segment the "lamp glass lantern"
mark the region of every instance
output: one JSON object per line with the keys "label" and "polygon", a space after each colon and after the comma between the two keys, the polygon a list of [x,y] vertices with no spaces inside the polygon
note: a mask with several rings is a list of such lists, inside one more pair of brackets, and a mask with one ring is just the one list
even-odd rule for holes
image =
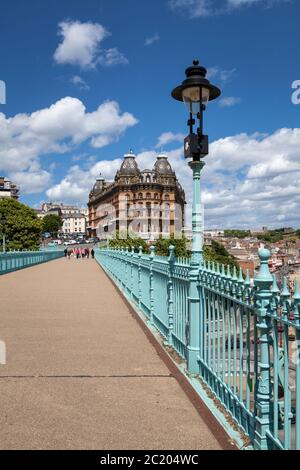
{"label": "lamp glass lantern", "polygon": [[[203,135],[203,113],[206,108],[207,103],[219,97],[221,93],[220,89],[211,83],[206,77],[207,71],[204,67],[200,65],[198,60],[194,60],[192,65],[185,70],[186,78],[180,85],[174,88],[171,94],[174,99],[182,102],[186,105],[189,115],[188,125],[190,129],[190,134],[185,140],[185,157],[188,158],[198,159],[208,154],[208,136]],[[199,121],[199,125],[196,135],[193,131],[193,126],[195,123],[194,115]]]}
{"label": "lamp glass lantern", "polygon": [[212,84],[210,82],[206,77],[207,71],[204,66],[199,65],[199,60],[194,60],[192,65],[185,70],[186,78],[181,84],[173,89],[172,93],[172,97],[178,101],[182,101],[186,104],[188,111],[194,115],[197,115],[201,110],[201,105],[205,105],[209,102],[219,97],[221,93],[220,89]]}
{"label": "lamp glass lantern", "polygon": [[189,113],[196,116],[200,113],[201,109],[201,105],[206,106],[209,100],[209,88],[204,87],[191,86],[193,87],[187,87],[182,90],[182,99],[186,106]]}

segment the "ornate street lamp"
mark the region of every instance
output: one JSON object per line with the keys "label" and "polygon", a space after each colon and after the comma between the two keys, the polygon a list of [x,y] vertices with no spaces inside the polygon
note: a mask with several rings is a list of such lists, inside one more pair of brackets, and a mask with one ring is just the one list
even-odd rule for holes
{"label": "ornate street lamp", "polygon": [[[208,136],[203,133],[203,114],[206,108],[207,103],[219,97],[221,93],[220,89],[210,83],[206,76],[207,71],[204,67],[199,65],[199,61],[195,60],[192,66],[186,69],[186,79],[172,91],[172,97],[176,100],[184,102],[187,107],[189,114],[188,126],[190,131],[188,136],[184,140],[184,154],[185,158],[190,159],[189,165],[193,172],[193,195],[192,218],[192,247],[191,268],[189,272],[189,313],[187,345],[187,367],[189,372],[193,374],[199,374],[199,364],[200,353],[203,349],[206,325],[204,317],[204,313],[201,309],[198,287],[198,279],[199,269],[203,264],[203,235],[202,212],[200,181],[201,171],[204,165],[203,159],[208,153]],[[199,124],[196,133],[194,133],[194,126],[197,118]]]}
{"label": "ornate street lamp", "polygon": [[[200,180],[200,174],[204,164],[202,160],[208,153],[208,136],[203,133],[203,114],[206,108],[207,103],[219,97],[221,93],[220,89],[210,83],[206,76],[207,71],[204,67],[200,65],[198,60],[194,60],[192,65],[185,70],[186,78],[180,85],[173,89],[172,93],[172,97],[176,100],[184,102],[189,112],[189,119],[187,123],[190,130],[189,134],[184,140],[184,157],[190,159],[189,165],[193,172],[193,200],[192,223],[192,264],[197,265],[201,264],[203,260],[203,230],[201,220],[201,203]],[[199,122],[196,133],[194,134],[195,116]]]}
{"label": "ornate street lamp", "polygon": [[[207,70],[202,66],[200,66],[198,60],[193,60],[193,66],[188,67],[185,72],[187,78],[178,86],[172,91],[172,97],[176,100],[184,102],[189,112],[189,116],[188,125],[190,129],[190,134],[184,139],[184,153],[186,158],[191,158],[196,161],[208,154],[208,136],[203,134],[203,112],[205,111],[207,103],[219,97],[221,93],[220,89],[210,83],[210,82],[206,77]],[[199,121],[199,125],[196,135],[193,131],[193,127],[195,124],[195,120],[192,116],[196,116]]]}

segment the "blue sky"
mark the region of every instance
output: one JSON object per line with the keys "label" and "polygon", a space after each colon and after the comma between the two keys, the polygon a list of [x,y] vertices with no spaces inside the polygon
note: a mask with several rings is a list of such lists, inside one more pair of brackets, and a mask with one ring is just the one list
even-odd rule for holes
{"label": "blue sky", "polygon": [[122,0],[49,0],[42,2],[35,0],[2,0],[1,5],[0,28],[0,80],[6,81],[6,105],[0,105],[0,173],[21,184],[22,201],[34,206],[46,199],[85,203],[93,181],[100,170],[108,179],[113,177],[124,153],[133,148],[141,168],[154,165],[156,151],[163,147],[186,190],[189,202],[191,174],[182,156],[182,136],[187,133],[185,108],[170,98],[170,92],[184,77],[184,71],[196,56],[208,68],[211,80],[222,89],[222,99],[209,105],[205,117],[205,129],[210,136],[211,150],[203,175],[203,194],[207,226],[238,226],[243,227],[299,225],[300,191],[300,131],[299,127],[300,107],[291,102],[291,83],[300,78],[300,65],[297,45],[300,41],[299,19],[300,3],[296,0]]}

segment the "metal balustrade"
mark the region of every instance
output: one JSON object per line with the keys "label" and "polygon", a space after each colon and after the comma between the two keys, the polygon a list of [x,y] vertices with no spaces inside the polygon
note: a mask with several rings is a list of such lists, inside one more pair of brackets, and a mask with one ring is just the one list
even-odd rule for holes
{"label": "metal balustrade", "polygon": [[55,250],[48,250],[46,251],[36,251],[8,252],[0,254],[0,275],[4,274],[35,265],[59,258],[65,254],[61,251]]}
{"label": "metal balustrade", "polygon": [[[154,325],[172,348],[186,361],[188,371],[196,381],[200,379],[219,401],[233,420],[248,435],[256,449],[300,449],[300,296],[299,281],[295,283],[293,295],[289,292],[286,278],[281,294],[268,268],[269,250],[259,249],[260,271],[251,284],[249,274],[244,278],[243,273],[214,263],[204,263],[198,268],[197,289],[197,298],[191,288],[193,268],[188,259],[174,258],[174,247],[170,247],[169,258],[156,257],[152,246],[149,256],[145,254],[113,249],[96,249],[95,258],[125,294],[146,316],[150,324]],[[197,352],[197,370],[189,370],[188,351],[192,344],[195,350],[195,343]],[[198,318],[195,324],[190,317],[195,313],[190,304],[197,305]],[[196,332],[190,329],[193,324],[200,325]]]}

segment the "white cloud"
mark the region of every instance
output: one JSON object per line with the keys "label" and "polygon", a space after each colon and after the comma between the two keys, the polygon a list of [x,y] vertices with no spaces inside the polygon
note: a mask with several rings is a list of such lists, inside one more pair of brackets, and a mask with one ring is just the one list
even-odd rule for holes
{"label": "white cloud", "polygon": [[100,63],[101,65],[109,67],[114,65],[123,64],[128,64],[129,62],[125,55],[120,52],[117,48],[109,48],[111,49],[103,50],[97,59],[97,63]]}
{"label": "white cloud", "polygon": [[187,12],[191,18],[202,17],[210,16],[213,12],[212,8],[213,6],[211,0],[169,0],[169,5],[172,10],[177,10],[181,13]]}
{"label": "white cloud", "polygon": [[[261,2],[266,1],[264,0],[227,0],[228,5],[235,8],[238,7],[246,5],[250,5]],[[268,0],[269,2],[270,4],[270,0]]]}
{"label": "white cloud", "polygon": [[50,188],[46,191],[47,197],[53,200],[86,203],[88,199],[88,195],[94,183],[96,178],[100,173],[108,180],[112,180],[120,166],[122,161],[121,159],[116,159],[111,161],[106,160],[100,161],[92,165],[89,169],[85,170],[77,165],[71,167],[64,178],[57,184]]}
{"label": "white cloud", "polygon": [[83,69],[95,68],[98,63],[102,65],[109,66],[117,64],[128,64],[127,58],[116,48],[102,49],[101,42],[111,34],[101,24],[88,22],[83,23],[79,21],[67,21],[59,22],[59,29],[58,34],[62,37],[62,41],[58,46],[54,54],[54,59],[57,64],[68,64],[81,67]]}
{"label": "white cloud", "polygon": [[57,48],[54,54],[55,61],[59,64],[66,64],[78,65],[83,68],[93,67],[95,64],[100,44],[108,34],[105,28],[101,24],[86,22],[85,24],[78,21],[64,21],[59,24],[59,34],[62,38],[62,41]]}
{"label": "white cloud", "polygon": [[183,140],[185,136],[184,134],[178,133],[176,134],[172,132],[164,132],[159,136],[158,141],[155,147],[156,148],[161,148],[170,143],[175,142],[183,142]]}
{"label": "white cloud", "polygon": [[[78,98],[66,97],[48,107],[29,114],[18,114],[8,119],[4,114],[0,112],[0,173],[6,174],[20,184],[22,192],[39,192],[47,186],[50,180],[52,168],[46,170],[41,167],[41,156],[53,153],[62,154],[74,149],[82,142],[88,141],[91,146],[97,148],[102,147],[116,140],[129,128],[137,124],[137,119],[131,114],[127,112],[122,113],[117,102],[113,101],[107,101],[103,103],[94,111],[88,112],[82,102]],[[30,187],[30,178],[33,183]]]}
{"label": "white cloud", "polygon": [[86,81],[81,77],[77,75],[74,75],[70,80],[72,84],[79,87],[79,89],[88,91],[90,88]]}
{"label": "white cloud", "polygon": [[235,105],[240,103],[241,101],[242,100],[238,97],[222,97],[218,102],[220,107],[231,107]]}
{"label": "white cloud", "polygon": [[51,182],[51,178],[52,176],[50,172],[40,168],[35,171],[11,172],[10,177],[16,184],[20,185],[22,194],[28,194],[39,193],[43,191]]}
{"label": "white cloud", "polygon": [[160,40],[160,37],[158,33],[155,33],[153,36],[146,38],[144,45],[147,46],[149,46]]}
{"label": "white cloud", "polygon": [[207,76],[210,80],[213,79],[218,81],[223,85],[231,81],[235,75],[237,71],[236,68],[228,69],[230,70],[222,69],[218,66],[214,66],[207,69]]}
{"label": "white cloud", "polygon": [[[219,227],[237,227],[258,228],[263,225],[274,226],[290,225],[299,227],[300,197],[300,128],[294,129],[280,129],[272,134],[268,135],[256,133],[252,135],[242,134],[226,137],[213,142],[210,146],[210,154],[205,160],[206,164],[202,173],[202,193],[205,206],[205,224],[206,228]],[[47,191],[48,198],[86,203],[91,189],[97,176],[101,172],[107,180],[112,180],[121,163],[122,157],[117,159],[100,161],[91,164],[90,168],[83,169],[76,165],[71,168],[60,182]],[[170,162],[186,192],[186,198],[189,206],[187,211],[190,215],[190,210],[192,198],[192,174],[183,155],[182,145],[179,147],[167,152]],[[140,169],[152,168],[156,158],[156,150],[149,149],[138,154],[137,161]]]}
{"label": "white cloud", "polygon": [[270,7],[275,3],[286,2],[289,0],[218,0],[169,0],[169,5],[171,9],[185,15],[187,14],[190,18],[201,18],[228,13],[232,13],[239,8],[246,6],[250,6],[258,4]]}

